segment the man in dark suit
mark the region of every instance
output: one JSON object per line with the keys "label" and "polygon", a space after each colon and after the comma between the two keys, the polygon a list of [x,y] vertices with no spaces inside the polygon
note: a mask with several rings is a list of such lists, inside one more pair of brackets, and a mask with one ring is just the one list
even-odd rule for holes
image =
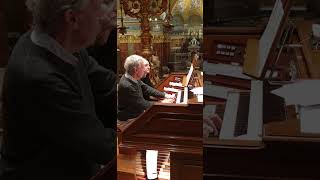
{"label": "man in dark suit", "polygon": [[109,128],[104,128],[101,120],[97,117],[94,100],[96,96],[107,102],[112,100],[113,95],[116,91],[116,77],[97,64],[83,49],[93,43],[101,29],[100,18],[103,13],[101,9],[101,0],[76,0],[72,1],[66,0],[55,1],[47,0],[33,0],[35,4],[33,11],[35,25],[33,29],[22,36],[16,45],[8,64],[3,86],[4,136],[1,152],[2,177],[0,173],[0,180],[32,179],[61,180],[87,180],[97,172],[102,164],[106,164],[115,158],[116,146],[115,131]]}
{"label": "man in dark suit", "polygon": [[147,85],[141,81],[141,78],[145,77],[146,73],[144,62],[144,58],[140,56],[136,55],[130,55],[126,60],[124,66],[126,72],[121,78],[119,82],[118,89],[118,119],[124,121],[138,116],[152,105],[152,103],[144,98],[144,96],[150,96],[158,98],[173,98],[173,96],[157,90]]}

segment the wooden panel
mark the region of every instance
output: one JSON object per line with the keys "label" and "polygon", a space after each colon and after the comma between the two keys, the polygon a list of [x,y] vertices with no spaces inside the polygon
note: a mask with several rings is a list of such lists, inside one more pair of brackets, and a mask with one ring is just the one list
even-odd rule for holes
{"label": "wooden panel", "polygon": [[242,79],[238,78],[236,78],[220,75],[209,75],[205,74],[204,79],[205,77],[205,81],[209,81],[213,83],[212,84],[216,85],[220,85],[221,86],[234,88],[244,90],[250,90],[251,88],[251,80]]}
{"label": "wooden panel", "polygon": [[181,153],[173,152],[170,157],[171,159],[171,179],[174,180],[202,180],[202,154],[193,154]]}
{"label": "wooden panel", "polygon": [[[193,104],[187,105],[172,105],[160,104],[158,105],[154,105],[144,113],[136,119],[134,123],[130,124],[126,131],[122,133],[122,144],[120,144],[120,154],[122,149],[126,147],[130,148],[131,145],[138,149],[152,149],[156,148],[172,150],[173,144],[176,149],[181,149],[190,147],[195,146],[202,146],[202,105]],[[162,117],[165,113],[158,113],[161,112],[165,112],[167,116],[173,117],[169,120],[166,120],[167,123],[161,123],[161,119],[158,117]],[[189,116],[185,116],[186,113]],[[179,127],[181,130],[177,130]],[[186,129],[186,131],[182,130]]]}
{"label": "wooden panel", "polygon": [[316,146],[304,148],[289,143],[285,144],[282,143],[282,146],[270,146],[264,149],[243,149],[221,148],[216,148],[204,147],[204,177],[224,177],[244,179],[319,179],[319,174],[317,168],[318,157],[313,156],[316,154],[310,155],[305,154],[317,151],[309,148],[320,150]]}

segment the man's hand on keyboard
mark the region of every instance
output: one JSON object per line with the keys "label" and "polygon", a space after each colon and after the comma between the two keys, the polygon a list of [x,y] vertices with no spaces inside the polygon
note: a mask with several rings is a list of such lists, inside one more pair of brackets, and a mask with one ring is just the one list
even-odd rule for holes
{"label": "man's hand on keyboard", "polygon": [[212,133],[216,136],[218,135],[222,125],[222,119],[216,114],[215,114],[210,118],[204,118],[203,127],[203,137],[208,137],[210,133]]}

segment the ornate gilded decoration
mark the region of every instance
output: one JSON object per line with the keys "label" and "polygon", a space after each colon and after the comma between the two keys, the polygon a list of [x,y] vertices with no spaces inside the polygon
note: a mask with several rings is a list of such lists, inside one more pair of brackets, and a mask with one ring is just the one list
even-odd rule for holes
{"label": "ornate gilded decoration", "polygon": [[152,36],[150,32],[150,25],[149,18],[153,16],[158,16],[164,12],[166,10],[167,6],[168,0],[120,0],[123,5],[124,11],[126,14],[132,17],[138,18],[140,21],[141,31],[142,31],[140,36],[142,45],[142,52],[141,52],[143,56],[149,59],[153,53],[151,48],[151,44]]}

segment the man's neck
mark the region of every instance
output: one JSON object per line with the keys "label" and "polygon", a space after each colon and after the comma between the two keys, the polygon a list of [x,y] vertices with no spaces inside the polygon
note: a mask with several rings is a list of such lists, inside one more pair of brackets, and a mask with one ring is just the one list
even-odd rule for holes
{"label": "man's neck", "polygon": [[75,46],[72,42],[73,42],[72,40],[72,36],[68,36],[67,34],[69,33],[57,33],[52,36],[66,51],[72,54],[80,50],[80,49]]}
{"label": "man's neck", "polygon": [[141,79],[139,78],[135,75],[131,75],[127,73],[126,72],[126,77],[128,77],[132,78],[132,79],[137,81]]}
{"label": "man's neck", "polygon": [[135,75],[131,77],[135,78],[134,79],[138,81],[139,80],[141,79],[136,75]]}

